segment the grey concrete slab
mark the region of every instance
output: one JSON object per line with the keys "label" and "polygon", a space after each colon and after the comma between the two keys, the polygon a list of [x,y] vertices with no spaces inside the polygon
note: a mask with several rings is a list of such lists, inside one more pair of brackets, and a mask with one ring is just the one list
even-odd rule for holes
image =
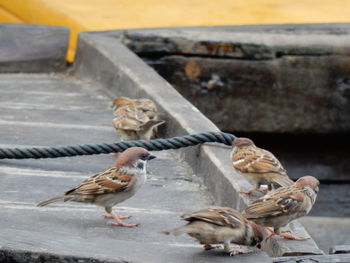
{"label": "grey concrete slab", "polygon": [[[24,159],[19,162],[16,160],[10,160],[4,159],[0,161],[1,165],[5,171],[3,172],[7,173],[7,171],[19,170],[19,172],[29,174],[38,173],[41,171],[53,171],[74,172],[78,172],[88,174],[96,173],[96,169],[101,170],[113,164],[116,158],[110,155],[102,154],[103,155],[84,156],[68,157],[52,159]],[[6,144],[3,146],[10,147],[18,147],[15,145],[10,145]],[[32,168],[35,172],[29,172]],[[62,162],[64,159],[64,166],[62,166]],[[27,145],[28,148],[34,145]]]}
{"label": "grey concrete slab", "polygon": [[[212,31],[219,32],[247,32],[264,33],[268,32],[272,33],[295,34],[295,33],[302,34],[308,34],[312,33],[317,34],[321,34],[346,35],[350,33],[350,23],[317,23],[315,24],[270,24],[246,25],[212,26],[199,26],[172,27],[152,28],[148,28],[128,29],[129,32],[154,32],[158,31],[181,30],[193,30],[201,32],[207,32],[209,35]],[[94,34],[107,36],[112,37],[118,37],[126,31],[124,30],[109,30],[107,31],[102,31],[90,32]]]}
{"label": "grey concrete slab", "polygon": [[69,35],[69,29],[62,27],[40,26],[35,25],[12,24],[0,23],[0,72],[50,72],[64,69],[66,64],[65,59]]}
{"label": "grey concrete slab", "polygon": [[[74,73],[82,78],[99,80],[101,84],[114,95],[121,93],[133,97],[147,97],[153,99],[159,107],[167,116],[167,127],[172,127],[165,130],[165,137],[179,136],[184,134],[201,132],[209,130],[214,131],[218,128],[190,104],[166,82],[133,53],[115,40],[107,37],[85,34],[80,34],[80,40],[78,47],[77,59]],[[229,160],[230,149],[209,145],[198,147],[183,148],[177,151],[181,158],[190,164],[196,174],[201,174],[204,182],[213,195],[215,204],[233,207],[240,210],[251,201],[248,197],[239,193],[242,187],[249,187],[249,183],[241,176],[234,171]],[[302,242],[289,241],[276,238],[271,238],[268,244],[263,248],[271,255],[277,256],[288,255],[318,254],[322,253],[312,239]],[[290,229],[297,235],[307,237],[308,235],[304,228],[297,222],[290,224]],[[98,61],[98,63],[89,63],[89,61]]]}
{"label": "grey concrete slab", "polygon": [[330,254],[346,254],[350,253],[350,243],[346,245],[338,245],[331,247],[330,252]]}
{"label": "grey concrete slab", "polygon": [[[213,204],[213,197],[201,180],[201,174],[195,174],[189,164],[180,159],[175,150],[154,153],[159,157],[149,165],[149,180],[135,197],[121,204],[115,209],[121,214],[129,214],[133,216],[129,221],[140,223],[139,227],[134,229],[114,228],[102,217],[103,209],[94,206],[77,203],[60,203],[42,208],[35,207],[37,203],[63,193],[88,177],[112,165],[116,157],[109,155],[88,156],[43,160],[1,160],[0,179],[0,245],[1,249],[0,256],[5,262],[16,259],[20,262],[28,261],[32,262],[46,256],[58,262],[81,262],[92,260],[107,260],[111,262],[191,262],[199,260],[208,262],[214,259],[219,262],[248,262],[259,257],[264,262],[271,262],[267,255],[261,252],[231,258],[219,250],[203,254],[201,247],[187,236],[177,237],[165,236],[158,232],[183,224],[179,218],[181,214],[205,207]],[[63,145],[111,141],[119,139],[111,124],[112,114],[110,104],[112,97],[95,83],[77,79],[71,76],[43,75],[22,75],[0,78],[0,128],[0,146],[19,147],[46,145]],[[6,104],[23,104],[34,105],[32,109],[10,107]],[[93,108],[84,110],[84,106]],[[15,94],[18,86],[19,94]]]}
{"label": "grey concrete slab", "polygon": [[[178,90],[182,95],[196,106],[222,130],[228,131],[258,133],[292,133],[305,134],[345,133],[349,131],[348,118],[349,114],[348,95],[346,91],[349,87],[349,70],[347,66],[347,57],[349,53],[349,24],[320,24],[318,25],[279,25],[216,27],[191,27],[143,29],[136,29],[101,33],[118,39],[139,55]],[[215,85],[215,78],[218,78],[219,85]]]}
{"label": "grey concrete slab", "polygon": [[275,263],[326,263],[349,263],[350,261],[350,255],[348,254],[339,254],[335,255],[330,255],[316,256],[318,255],[313,256],[309,256],[289,257],[284,257],[274,258],[273,261]]}
{"label": "grey concrete slab", "polygon": [[[138,201],[129,200],[123,204],[132,206],[147,207],[158,210],[162,209],[166,210],[170,209],[179,213],[189,212],[194,209],[201,208],[196,205],[206,200],[207,204],[213,203],[208,190],[200,186],[198,176],[195,176],[188,165],[175,165],[174,156],[166,152],[154,153],[160,157],[154,164],[149,164],[149,183],[140,190]],[[42,162],[42,169],[24,169],[4,167],[0,181],[0,200],[6,200],[7,203],[22,203],[25,199],[25,203],[35,204],[52,197],[62,195],[65,191],[74,187],[89,176],[91,176],[95,173],[67,171],[45,171],[46,162]],[[44,189],[37,188],[33,188],[33,185],[43,185]],[[64,203],[64,206],[70,206],[71,203]],[[65,161],[61,159],[61,165]],[[20,191],[18,185],[22,185]],[[202,194],[198,191],[198,189],[201,189]],[[105,158],[100,155],[100,159]],[[177,197],[181,194],[181,199]]]}
{"label": "grey concrete slab", "polygon": [[[182,213],[211,204],[224,205],[242,209],[251,199],[239,194],[239,189],[251,187],[246,180],[234,172],[229,161],[229,149],[212,145],[205,145],[175,151],[158,153],[160,158],[150,165],[151,176],[147,184],[138,195],[119,206],[120,213],[134,215],[131,221],[140,222],[144,229],[136,231],[110,229],[103,219],[99,217],[101,209],[92,206],[70,203],[56,204],[40,210],[34,206],[39,199],[60,193],[90,174],[101,170],[113,162],[114,157],[109,155],[90,156],[49,160],[1,160],[0,212],[5,214],[4,221],[5,228],[0,230],[0,257],[10,260],[28,251],[26,258],[54,258],[58,255],[60,261],[70,260],[87,262],[93,258],[117,262],[127,261],[160,262],[226,261],[269,262],[266,254],[254,254],[231,258],[227,257],[220,250],[203,253],[197,244],[187,237],[169,237],[156,234],[159,228],[169,228],[182,223],[178,217]],[[0,126],[5,130],[0,136],[0,145],[56,145],[79,144],[86,138],[89,143],[113,140],[117,137],[113,129],[107,125],[110,120],[109,98],[118,95],[138,97],[148,97],[155,100],[161,111],[166,114],[168,128],[164,130],[165,137],[219,129],[203,115],[133,53],[112,38],[81,34],[77,61],[74,71],[66,75],[32,75],[20,74],[18,80],[7,75],[2,81],[0,74],[0,95],[6,97],[0,106],[0,113],[12,115],[0,120]],[[322,253],[312,240],[302,242],[283,240],[276,237],[263,247],[271,256],[288,255],[317,254]],[[288,225],[295,235],[304,236],[309,235],[299,222]],[[12,88],[17,87],[36,103],[27,103],[25,95],[13,96]],[[91,122],[88,117],[90,112],[101,118],[98,123]],[[96,109],[82,109],[86,104],[99,105]],[[29,119],[24,118],[20,111],[30,111]],[[80,98],[75,109],[73,97]],[[83,117],[79,121],[79,111],[84,111]],[[13,98],[14,106],[5,103]],[[30,183],[37,185],[35,189],[31,191]],[[20,184],[23,194],[16,191]],[[65,114],[56,119],[55,115]],[[9,88],[12,81],[16,84]]]}
{"label": "grey concrete slab", "polygon": [[348,54],[350,50],[346,47],[349,40],[347,35],[336,35],[324,33],[292,34],[288,34],[268,32],[250,32],[238,31],[234,32],[206,31],[189,28],[187,29],[179,28],[171,30],[159,30],[157,29],[144,31],[140,30],[124,31],[121,40],[133,50],[137,53],[166,53],[196,55],[208,55],[220,57],[261,60],[277,58],[280,51],[282,55],[317,55]]}
{"label": "grey concrete slab", "polygon": [[304,218],[299,221],[308,229],[308,231],[312,237],[323,251],[329,252],[333,246],[350,245],[350,216],[335,217],[317,216],[309,216]]}
{"label": "grey concrete slab", "polygon": [[[73,125],[66,125],[47,122],[30,122],[28,126],[21,122],[22,125],[16,125],[12,122],[6,123],[2,126],[0,121],[1,130],[0,131],[0,135],[3,139],[2,143],[14,145],[16,144],[24,144],[26,145],[31,143],[35,145],[41,145],[44,141],[47,146],[55,146],[67,144],[69,141],[75,144],[96,143],[101,142],[101,138],[105,138],[105,140],[112,141],[117,140],[118,138],[113,127],[104,127],[84,125],[79,124]],[[61,136],[52,136],[53,134],[59,135]]]}
{"label": "grey concrete slab", "polygon": [[[10,124],[10,121],[13,121],[13,124],[22,125],[30,125],[32,120],[38,119],[45,120],[51,123],[67,125],[79,125],[80,122],[82,126],[87,126],[110,127],[112,122],[111,117],[112,111],[111,109],[107,110],[103,109],[99,110],[68,110],[64,108],[60,109],[55,108],[53,109],[43,109],[38,107],[38,105],[30,105],[31,109],[26,108],[21,105],[16,105],[7,103],[7,105],[0,105],[0,123],[6,124]],[[36,126],[33,123],[32,126]]]}
{"label": "grey concrete slab", "polygon": [[321,184],[320,191],[313,209],[309,214],[313,216],[334,217],[350,217],[350,199],[349,194],[350,184],[344,183],[339,184]]}

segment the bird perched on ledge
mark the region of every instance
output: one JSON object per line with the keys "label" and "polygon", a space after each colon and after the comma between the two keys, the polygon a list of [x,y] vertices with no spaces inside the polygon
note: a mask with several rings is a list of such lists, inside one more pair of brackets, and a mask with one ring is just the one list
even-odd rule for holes
{"label": "bird perched on ledge", "polygon": [[[251,220],[264,227],[272,233],[265,239],[268,239],[275,234],[279,235],[287,239],[298,240],[304,240],[308,238],[301,238],[295,237],[289,234],[285,234],[286,231],[281,231],[280,228],[286,225],[293,220],[306,215],[310,212],[315,201],[319,190],[319,186],[320,182],[313,176],[305,176],[298,179],[292,186],[282,187],[270,192],[252,203],[246,207],[242,214],[249,220]],[[274,227],[273,231],[268,227]]]}
{"label": "bird perched on ledge", "polygon": [[146,181],[146,167],[147,161],[156,158],[145,149],[140,147],[132,147],[119,154],[114,167],[109,168],[106,170],[92,176],[84,181],[76,187],[68,191],[62,196],[51,199],[38,204],[39,207],[44,206],[59,201],[70,201],[90,203],[105,207],[105,211],[110,215],[103,216],[106,218],[115,219],[117,223],[113,223],[114,226],[133,227],[138,225],[125,223],[121,220],[130,218],[132,216],[119,216],[112,211],[113,206],[133,196]]}
{"label": "bird perched on ledge", "polygon": [[211,250],[209,249],[219,248],[219,246],[211,246],[214,244],[223,243],[225,252],[227,252],[231,256],[242,253],[246,253],[249,251],[237,250],[232,250],[230,247],[230,243],[249,246],[255,246],[260,247],[260,244],[263,239],[263,233],[261,228],[253,222],[246,219],[237,211],[231,208],[225,207],[209,207],[190,214],[183,215],[181,218],[189,222],[186,225],[169,231],[163,231],[162,233],[169,235],[169,234],[178,235],[185,233],[199,241],[203,246],[205,250]]}
{"label": "bird perched on ledge", "polygon": [[236,138],[232,144],[233,147],[231,155],[232,164],[236,171],[246,177],[254,183],[254,188],[247,191],[240,191],[246,194],[251,194],[255,191],[261,191],[260,186],[264,184],[268,185],[268,189],[271,190],[274,185],[284,186],[288,186],[294,183],[287,175],[286,171],[276,157],[270,152],[266,150],[256,147],[253,141],[247,138]]}
{"label": "bird perched on ledge", "polygon": [[147,99],[132,99],[125,97],[117,97],[114,99],[113,110],[113,123],[115,128],[122,138],[122,140],[133,140],[140,139],[149,140],[155,137],[157,132],[157,127],[165,123],[166,122],[162,120],[158,120],[158,114],[156,106],[151,100]]}

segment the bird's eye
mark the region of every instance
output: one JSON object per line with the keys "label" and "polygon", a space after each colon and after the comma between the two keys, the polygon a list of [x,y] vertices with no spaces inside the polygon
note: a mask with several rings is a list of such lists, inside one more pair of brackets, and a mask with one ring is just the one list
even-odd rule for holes
{"label": "bird's eye", "polygon": [[143,155],[142,155],[140,159],[143,160],[148,160],[148,156],[149,155],[145,154]]}

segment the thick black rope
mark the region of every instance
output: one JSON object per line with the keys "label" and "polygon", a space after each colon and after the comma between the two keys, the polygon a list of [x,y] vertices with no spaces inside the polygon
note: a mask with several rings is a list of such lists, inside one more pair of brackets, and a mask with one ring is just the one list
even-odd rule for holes
{"label": "thick black rope", "polygon": [[218,132],[203,132],[205,133],[194,134],[164,139],[155,139],[148,141],[144,140],[124,141],[111,143],[91,144],[73,146],[51,147],[44,147],[40,148],[36,147],[30,148],[8,148],[0,149],[0,159],[23,159],[34,158],[32,159],[49,158],[68,157],[82,155],[104,154],[116,152],[121,152],[130,147],[142,147],[151,151],[158,151],[193,146],[208,142],[213,142],[222,143],[227,145],[231,145],[236,136],[228,133]]}

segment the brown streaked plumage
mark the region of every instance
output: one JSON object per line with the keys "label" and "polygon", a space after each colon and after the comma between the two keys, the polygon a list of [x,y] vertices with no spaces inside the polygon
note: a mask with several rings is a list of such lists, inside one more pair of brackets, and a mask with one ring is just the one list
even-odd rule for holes
{"label": "brown streaked plumage", "polygon": [[177,235],[185,233],[198,240],[203,246],[205,250],[216,248],[219,246],[212,246],[212,244],[224,244],[224,250],[232,256],[243,251],[233,251],[230,247],[230,243],[249,246],[259,246],[263,238],[263,233],[260,227],[253,222],[246,219],[237,211],[231,208],[225,207],[210,207],[192,213],[183,215],[181,218],[189,222],[186,225],[172,230],[162,232],[165,234],[172,234]]}
{"label": "brown streaked plumage", "polygon": [[131,218],[127,216],[122,217],[112,212],[112,207],[117,204],[133,196],[137,191],[146,181],[146,162],[154,158],[146,149],[138,147],[132,147],[119,154],[114,166],[92,176],[84,181],[76,187],[68,191],[62,196],[51,199],[38,204],[38,206],[45,206],[54,202],[61,201],[70,201],[90,203],[105,207],[106,212],[109,213],[105,218],[112,218],[118,222],[111,225],[124,226],[130,227],[137,226],[134,224],[127,224],[121,221],[122,219]]}
{"label": "brown streaked plumage", "polygon": [[113,124],[118,133],[122,136],[122,140],[131,140],[140,139],[149,140],[156,136],[157,127],[165,123],[165,121],[157,120],[158,116],[156,105],[152,101],[148,99],[132,99],[125,97],[115,97],[113,107],[114,113]]}
{"label": "brown streaked plumage", "polygon": [[274,234],[277,234],[287,239],[300,240],[305,240],[302,238],[298,238],[285,234],[279,230],[280,228],[286,225],[293,220],[308,214],[315,202],[319,188],[319,182],[315,177],[309,176],[305,176],[298,179],[293,185],[279,188],[269,193],[248,205],[243,212],[243,214],[246,218],[255,222],[260,225],[267,227],[273,227],[275,232],[271,231],[271,235],[267,239]]}
{"label": "brown streaked plumage", "polygon": [[252,140],[245,138],[236,138],[233,142],[232,146],[233,146],[231,157],[232,163],[235,170],[246,177],[254,183],[254,188],[250,190],[246,191],[242,191],[242,193],[250,194],[255,191],[259,190],[260,186],[264,184],[268,185],[268,189],[271,190],[274,185],[282,186],[286,186],[291,185],[294,183],[287,175],[286,171],[276,157],[270,152],[266,150],[256,147]]}

